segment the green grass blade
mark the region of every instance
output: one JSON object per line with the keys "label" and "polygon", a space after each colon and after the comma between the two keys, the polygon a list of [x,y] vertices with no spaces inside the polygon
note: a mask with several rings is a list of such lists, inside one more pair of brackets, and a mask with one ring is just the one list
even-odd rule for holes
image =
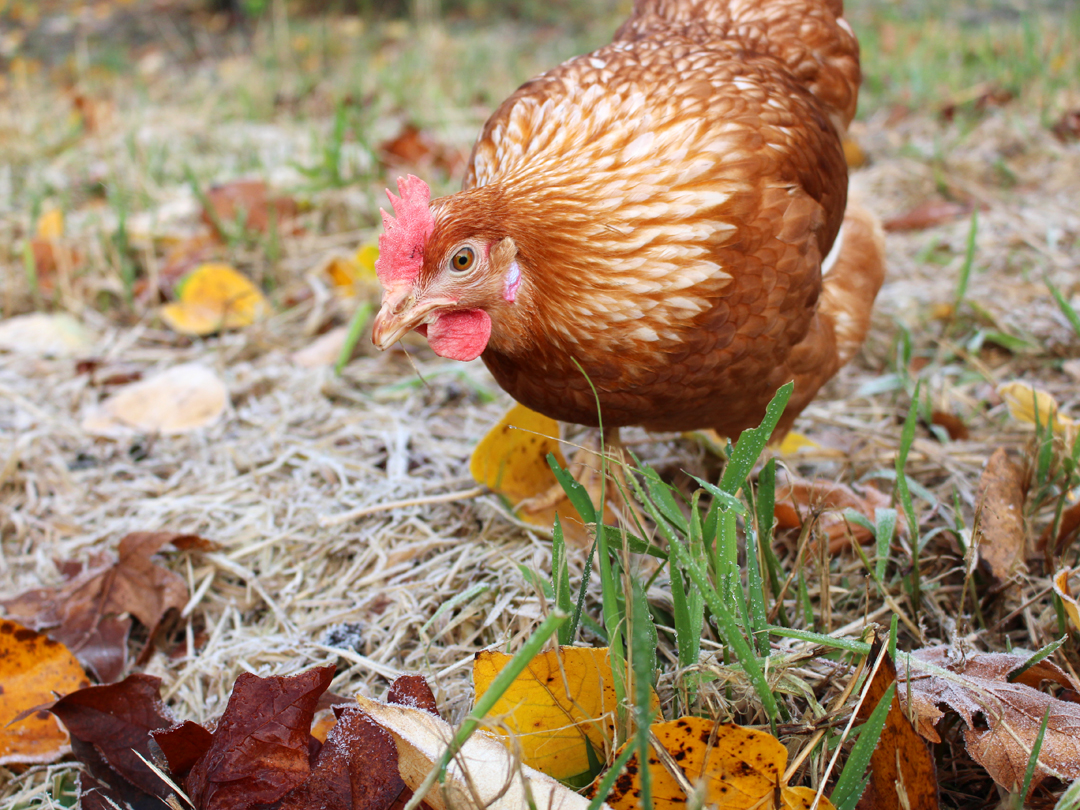
{"label": "green grass blade", "polygon": [[1014,682],[1025,672],[1057,651],[1068,639],[1068,635],[1063,635],[1061,638],[1046,645],[1032,655],[1021,665],[1008,674],[1007,679],[1010,682]]}
{"label": "green grass blade", "polygon": [[[636,744],[639,762],[648,763],[650,759],[650,727],[653,719],[651,707],[652,685],[656,672],[658,639],[657,632],[649,611],[646,595],[639,582],[635,578],[631,583],[632,606],[630,611],[632,622],[630,643],[632,651],[632,669],[634,676],[634,711],[636,731]],[[643,810],[652,810],[651,777],[650,767],[639,768],[640,796],[638,806]]]}
{"label": "green grass blade", "polygon": [[917,520],[905,470],[907,458],[914,439],[921,382],[916,384],[916,389],[901,434],[901,440],[895,463],[896,485],[896,492],[907,519],[912,553],[911,592],[914,612],[918,616],[921,599],[920,572],[919,556],[920,544]]}
{"label": "green grass blade", "polygon": [[553,454],[549,454],[547,459],[549,465],[574,508],[587,526],[594,526],[598,523],[595,507],[584,485],[574,479],[570,472],[559,465]]}
{"label": "green grass blade", "polygon": [[371,304],[365,301],[358,305],[351,318],[345,340],[338,355],[334,368],[334,376],[339,376],[351,358],[356,345],[370,317],[373,308]]}
{"label": "green grass blade", "polygon": [[774,625],[768,625],[767,629],[770,635],[809,642],[832,649],[836,649],[855,653],[861,655],[868,655],[871,649],[871,645],[859,640],[848,638],[831,636],[813,632]]}
{"label": "green grass blade", "polygon": [[1048,704],[1040,725],[1038,733],[1030,754],[1025,772],[1025,776],[1020,794],[1016,798],[1016,807],[1023,808],[1025,799],[1029,794],[1035,770],[1044,740],[1045,733],[1048,723],[1051,706]]}
{"label": "green grass blade", "polygon": [[866,722],[862,727],[830,798],[837,810],[853,810],[861,797],[867,783],[864,774],[880,738],[895,693],[896,687],[895,683],[889,686]]}
{"label": "green grass blade", "polygon": [[788,382],[779,389],[767,407],[764,419],[758,427],[744,430],[735,445],[720,482],[721,489],[733,495],[744,485],[747,477],[766,445],[781,417],[794,389],[794,382]]}
{"label": "green grass blade", "polygon": [[875,512],[875,525],[873,529],[875,536],[875,576],[878,582],[883,582],[887,566],[890,546],[895,533],[897,518],[897,511],[893,508],[877,508]]}
{"label": "green grass blade", "polygon": [[1055,285],[1046,279],[1046,284],[1066,319],[1069,322],[1077,336],[1080,336],[1080,315],[1067,299],[1066,300],[1062,294]]}
{"label": "green grass blade", "polygon": [[[553,528],[552,549],[552,578],[553,598],[557,609],[569,616],[574,615],[574,607],[570,586],[565,541],[561,524],[560,517],[556,514]],[[572,643],[576,630],[576,622],[572,620],[559,627],[559,643],[564,646]]]}
{"label": "green grass blade", "polygon": [[746,536],[747,588],[748,592],[750,637],[754,648],[761,655],[768,653],[767,614],[765,605],[764,584],[760,566],[757,530],[747,530]]}

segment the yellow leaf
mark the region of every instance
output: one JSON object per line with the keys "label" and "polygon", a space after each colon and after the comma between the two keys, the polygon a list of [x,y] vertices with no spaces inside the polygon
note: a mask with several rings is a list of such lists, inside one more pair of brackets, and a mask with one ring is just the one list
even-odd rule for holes
{"label": "yellow leaf", "polygon": [[375,263],[379,256],[379,249],[376,243],[368,243],[361,246],[356,252],[353,261],[358,271],[358,278],[365,280],[376,280],[377,276],[375,267]]}
{"label": "yellow leaf", "polygon": [[62,237],[64,232],[64,218],[63,213],[60,209],[54,208],[47,211],[41,215],[37,223],[36,234],[39,239],[56,239]]}
{"label": "yellow leaf", "polygon": [[259,289],[248,279],[229,265],[218,263],[205,263],[193,270],[178,285],[178,300],[161,308],[162,319],[178,333],[190,335],[206,335],[225,329],[240,328],[251,324],[266,314],[269,308],[265,298]]}
{"label": "yellow leaf", "polygon": [[803,448],[817,449],[821,447],[819,443],[800,433],[792,431],[787,434],[782,441],[779,448],[779,452],[784,455],[792,454],[796,453]]}
{"label": "yellow leaf", "polygon": [[1080,605],[1071,593],[1068,582],[1069,577],[1072,572],[1071,568],[1064,568],[1055,575],[1053,581],[1053,589],[1059,597],[1066,612],[1075,628],[1080,629]]}
{"label": "yellow leaf", "polygon": [[562,467],[567,466],[558,442],[559,431],[557,421],[517,404],[483,438],[472,453],[469,470],[475,480],[507,498],[513,506],[526,499],[543,493],[558,483],[546,460],[549,453],[553,454]]}
{"label": "yellow leaf", "polygon": [[53,715],[43,711],[36,712],[17,722],[13,722],[23,711],[53,702],[56,694],[65,694],[90,685],[86,674],[67,647],[10,620],[4,620],[0,625],[0,710],[0,764],[52,762],[68,751],[68,735]]}
{"label": "yellow leaf", "polygon": [[[501,721],[491,729],[506,736],[513,735],[525,764],[559,780],[586,783],[592,778],[587,746],[592,746],[596,761],[604,762],[612,744],[617,704],[608,648],[561,647],[536,656],[494,705],[488,717]],[[477,701],[513,656],[483,650],[474,659],[474,687]],[[659,702],[653,693],[652,708],[657,711]]]}
{"label": "yellow leaf", "polygon": [[1046,392],[1036,389],[1025,383],[1015,381],[1001,385],[998,389],[998,393],[1007,405],[1012,416],[1016,420],[1030,424],[1036,424],[1036,413],[1039,425],[1044,426],[1049,424],[1055,433],[1064,433],[1074,428],[1076,423],[1069,418],[1059,414],[1059,406],[1053,396]]}
{"label": "yellow leaf", "polygon": [[[654,724],[651,728],[662,747],[669,753],[688,781],[695,786],[704,778],[703,806],[740,810],[775,808],[776,790],[780,792],[780,809],[799,810],[811,807],[816,792],[806,787],[789,787],[781,782],[788,756],[783,744],[766,732],[730,724],[719,724],[701,717],[683,717],[676,721]],[[655,810],[685,810],[688,797],[654,752],[650,756],[648,765],[652,779],[652,797]],[[607,801],[616,810],[639,810],[640,780],[636,753],[627,764],[626,778],[620,777]],[[834,806],[822,796],[817,806],[823,810],[831,810]]]}

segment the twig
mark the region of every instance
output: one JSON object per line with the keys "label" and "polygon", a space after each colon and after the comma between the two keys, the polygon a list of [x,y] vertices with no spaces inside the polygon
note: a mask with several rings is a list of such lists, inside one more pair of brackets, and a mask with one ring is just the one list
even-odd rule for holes
{"label": "twig", "polygon": [[478,497],[487,491],[487,487],[475,487],[470,489],[430,496],[407,499],[354,509],[347,512],[320,519],[319,527],[330,527],[340,525],[371,514],[413,506],[450,502],[458,500],[466,500]]}

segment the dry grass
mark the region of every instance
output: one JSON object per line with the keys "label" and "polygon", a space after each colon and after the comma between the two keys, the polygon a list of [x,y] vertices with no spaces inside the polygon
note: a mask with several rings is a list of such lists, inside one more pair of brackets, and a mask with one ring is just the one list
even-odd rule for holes
{"label": "dry grass", "polygon": [[[6,316],[38,307],[70,310],[95,331],[94,357],[147,371],[198,358],[218,371],[228,384],[232,407],[217,426],[188,436],[97,440],[80,429],[81,416],[110,391],[75,371],[75,360],[0,354],[0,597],[59,581],[55,559],[80,559],[131,531],[164,529],[198,533],[222,545],[219,553],[172,553],[165,564],[186,577],[192,594],[175,650],[156,653],[149,665],[177,716],[203,721],[217,716],[238,673],[287,674],[330,661],[339,667],[332,690],[380,694],[399,671],[426,674],[447,717],[458,720],[471,704],[471,660],[481,648],[516,649],[548,607],[518,569],[550,571],[550,542],[508,518],[493,496],[385,510],[339,524],[332,518],[350,510],[471,488],[466,462],[472,446],[509,403],[480,364],[447,364],[425,350],[355,358],[342,376],[296,366],[289,355],[348,314],[348,305],[321,295],[312,274],[329,253],[374,237],[384,175],[370,149],[411,119],[451,146],[466,148],[489,109],[524,77],[604,39],[610,20],[572,34],[500,23],[482,28],[433,27],[419,34],[407,26],[269,19],[250,36],[207,33],[200,18],[180,15],[136,47],[76,35],[72,61],[45,52],[8,66],[0,109],[0,303]],[[886,220],[941,192],[981,204],[974,269],[966,301],[951,323],[933,308],[953,302],[970,223],[964,220],[889,238],[889,273],[866,348],[796,425],[827,448],[789,461],[798,472],[851,481],[891,468],[916,377],[933,405],[969,422],[971,439],[944,443],[921,429],[908,469],[939,501],[918,503],[927,528],[952,524],[955,493],[963,525],[971,527],[980,467],[997,445],[1025,451],[1031,433],[1009,421],[993,389],[1018,376],[1054,392],[1067,411],[1080,415],[1076,366],[1080,343],[1045,292],[1046,277],[1080,304],[1080,146],[1055,141],[1046,122],[1080,103],[1075,87],[1022,70],[1012,103],[943,121],[937,111],[955,90],[906,97],[912,110],[900,116],[896,88],[910,55],[900,45],[895,59],[873,58],[874,103],[853,130],[872,162],[853,177],[855,191]],[[307,235],[274,243],[257,239],[230,247],[230,258],[270,288],[281,314],[241,333],[192,342],[161,330],[152,304],[125,299],[124,260],[147,275],[162,261],[168,242],[197,228],[197,201],[188,176],[201,184],[254,174],[303,199]],[[67,210],[68,232],[87,259],[87,269],[44,299],[36,299],[23,273],[22,242],[43,206]],[[1004,595],[985,594],[986,627],[969,629],[987,648],[1038,647],[1058,632],[1049,596],[1009,615],[1047,582],[1035,574]],[[921,626],[901,633],[904,648],[951,639],[962,576],[962,554],[943,533],[924,551],[929,591]],[[848,557],[807,566],[810,598],[836,589],[817,629],[833,630],[879,608],[863,592],[861,566]],[[666,474],[716,467],[700,447],[683,439],[637,435],[638,450]],[[64,766],[0,776],[0,807],[55,806],[46,794]],[[72,111],[73,93],[94,103],[93,132]],[[327,158],[336,110],[348,124],[339,151]],[[475,596],[430,621],[449,599],[478,586]],[[131,251],[121,257],[114,234],[124,217]],[[1002,334],[1028,342],[1030,348],[999,349]],[[450,191],[457,179],[435,176],[436,192]],[[662,699],[670,706],[673,677],[661,678]],[[742,712],[717,692],[717,710]],[[660,581],[649,596],[668,604]],[[897,361],[906,334],[912,357]],[[571,579],[580,576],[581,556],[571,561]],[[942,51],[955,32],[941,27]]]}

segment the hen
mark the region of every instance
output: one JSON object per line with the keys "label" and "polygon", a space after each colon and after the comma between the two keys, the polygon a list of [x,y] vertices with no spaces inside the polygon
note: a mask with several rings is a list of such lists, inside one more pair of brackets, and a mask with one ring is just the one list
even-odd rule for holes
{"label": "hen", "polygon": [[574,58],[521,86],[488,120],[473,150],[462,192],[431,201],[427,184],[412,176],[398,181],[400,198],[388,192],[397,218],[385,214],[377,269],[385,294],[372,332],[375,345],[384,350],[412,328],[425,335],[436,354],[461,361],[481,357],[500,385],[522,404],[559,420],[596,426],[595,386],[605,427],[636,425],[662,432],[709,428],[729,437],[759,423],[776,388],[793,379],[796,389],[776,435],[782,435],[823,384],[855,353],[866,335],[872,304],[885,275],[880,227],[868,213],[847,203],[848,177],[840,138],[855,112],[860,72],[857,41],[842,14],[842,0],[637,0],[633,14],[605,48]]}

